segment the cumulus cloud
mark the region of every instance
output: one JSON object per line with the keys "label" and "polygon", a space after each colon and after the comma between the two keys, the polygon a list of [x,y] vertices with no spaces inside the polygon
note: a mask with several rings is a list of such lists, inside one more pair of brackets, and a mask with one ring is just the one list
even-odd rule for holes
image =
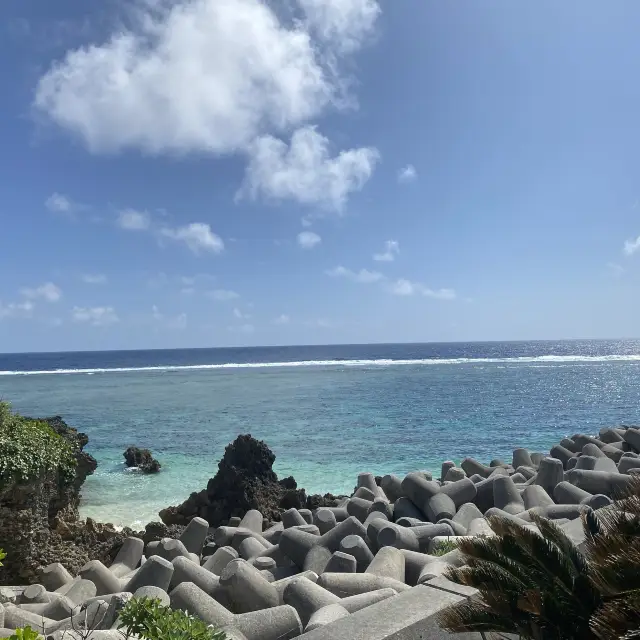
{"label": "cumulus cloud", "polygon": [[321,243],[321,237],[317,234],[313,232],[308,231],[304,231],[299,233],[297,237],[297,241],[300,247],[304,249],[312,249],[317,245]]}
{"label": "cumulus cloud", "polygon": [[290,316],[286,314],[281,314],[281,315],[274,319],[273,323],[277,325],[286,325],[290,323]]}
{"label": "cumulus cloud", "polygon": [[400,251],[398,242],[393,240],[389,240],[385,242],[385,247],[383,252],[374,254],[373,259],[376,261],[385,261],[387,262],[394,261],[396,255],[399,255]]}
{"label": "cumulus cloud", "polygon": [[624,244],[623,251],[625,255],[630,256],[637,252],[640,248],[640,236],[636,237],[638,238],[627,240]]}
{"label": "cumulus cloud", "polygon": [[383,281],[385,279],[382,274],[374,271],[370,271],[366,269],[361,269],[358,271],[353,271],[342,266],[326,271],[327,275],[334,277],[345,278],[357,283],[369,284]]}
{"label": "cumulus cloud", "polygon": [[60,193],[54,192],[45,201],[45,207],[50,211],[56,213],[71,213],[74,207],[74,203],[70,199],[70,198]]}
{"label": "cumulus cloud", "polygon": [[58,302],[62,296],[62,290],[52,282],[48,282],[35,288],[25,288],[21,290],[21,294],[28,299],[42,299],[51,302]]}
{"label": "cumulus cloud", "polygon": [[250,319],[252,315],[244,313],[237,307],[233,309],[233,314],[235,318],[240,319]]}
{"label": "cumulus cloud", "polygon": [[140,211],[129,208],[118,212],[117,225],[124,230],[137,231],[145,231],[149,229],[151,225],[151,217],[147,211]]}
{"label": "cumulus cloud", "polygon": [[249,163],[243,185],[237,197],[245,195],[255,198],[261,195],[269,199],[279,200],[290,199],[306,205],[318,205],[337,212],[343,209],[350,194],[362,189],[371,176],[380,156],[376,149],[368,147],[349,149],[332,156],[327,138],[318,133],[314,127],[308,126],[296,130],[292,135],[290,144],[270,135],[263,136],[255,140],[249,149]]}
{"label": "cumulus cloud", "polygon": [[27,318],[31,317],[35,305],[29,300],[17,303],[9,303],[5,305],[0,301],[0,320],[6,318]]}
{"label": "cumulus cloud", "polygon": [[241,296],[238,293],[232,290],[222,289],[216,289],[211,291],[206,294],[214,300],[219,301],[227,301],[237,299]]}
{"label": "cumulus cloud", "polygon": [[87,284],[95,285],[99,285],[106,284],[108,280],[104,274],[82,274],[82,281]]}
{"label": "cumulus cloud", "polygon": [[159,232],[161,236],[167,238],[180,242],[184,242],[191,251],[197,254],[204,251],[219,253],[224,249],[224,243],[221,238],[212,232],[210,225],[203,223],[192,223],[185,226],[175,228],[163,227]]}
{"label": "cumulus cloud", "polygon": [[97,307],[85,308],[77,306],[73,308],[72,316],[74,321],[76,322],[89,324],[93,326],[105,326],[119,322],[119,318],[114,308],[110,306],[106,307]]}
{"label": "cumulus cloud", "polygon": [[314,119],[329,105],[341,106],[343,81],[336,70],[336,58],[357,48],[372,29],[380,10],[375,0],[297,0],[302,13],[287,20],[279,17],[263,0],[178,0],[174,2],[137,2],[139,20],[133,29],[117,29],[106,42],[72,50],[41,77],[35,90],[34,107],[53,122],[81,138],[92,152],[113,152],[133,147],[150,153],[202,151],[219,154],[238,151],[267,130],[283,131]]}
{"label": "cumulus cloud", "polygon": [[389,284],[389,290],[392,294],[402,296],[409,296],[418,295],[443,300],[454,300],[457,296],[455,290],[446,288],[434,290],[418,282],[413,282],[406,279],[399,279]]}
{"label": "cumulus cloud", "polygon": [[398,181],[401,183],[406,183],[411,182],[417,178],[417,171],[413,165],[409,164],[398,171]]}
{"label": "cumulus cloud", "polygon": [[297,0],[305,14],[308,27],[319,39],[329,43],[341,53],[348,53],[358,49],[373,30],[377,19],[381,11],[380,7],[375,0]]}

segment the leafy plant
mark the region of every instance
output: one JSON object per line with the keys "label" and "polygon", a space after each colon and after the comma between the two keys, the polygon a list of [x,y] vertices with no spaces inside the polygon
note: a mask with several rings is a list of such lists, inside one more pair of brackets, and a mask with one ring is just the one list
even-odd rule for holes
{"label": "leafy plant", "polygon": [[430,551],[430,555],[437,556],[441,556],[454,550],[458,549],[458,544],[456,541],[447,539],[438,542],[434,549]]}
{"label": "leafy plant", "polygon": [[70,444],[43,421],[26,418],[12,412],[8,403],[0,401],[0,490],[14,483],[25,483],[39,477],[46,472],[59,472],[62,482],[69,482],[73,480],[76,463],[74,452]]}
{"label": "leafy plant", "polygon": [[119,629],[124,629],[125,636],[135,635],[146,640],[225,640],[225,633],[207,625],[201,620],[182,611],[174,610],[161,604],[161,600],[156,599],[141,598],[130,600],[121,612]]}
{"label": "leafy plant", "polygon": [[453,632],[472,631],[516,634],[526,640],[587,640],[596,638],[606,640],[640,638],[640,479],[633,481],[628,492],[614,503],[613,507],[598,512],[587,511],[582,518],[586,539],[583,553],[554,522],[532,515],[540,533],[499,517],[487,519],[495,537],[466,538],[457,543],[466,560],[466,566],[450,569],[445,576],[455,582],[477,588],[481,597],[455,605],[439,613],[439,623],[446,629]]}
{"label": "leafy plant", "polygon": [[9,640],[37,640],[41,636],[29,626],[27,626],[23,628],[17,628],[13,634],[9,636]]}
{"label": "leafy plant", "polygon": [[2,561],[5,557],[6,559],[6,554],[3,549],[0,548],[0,567],[4,566],[3,565]]}

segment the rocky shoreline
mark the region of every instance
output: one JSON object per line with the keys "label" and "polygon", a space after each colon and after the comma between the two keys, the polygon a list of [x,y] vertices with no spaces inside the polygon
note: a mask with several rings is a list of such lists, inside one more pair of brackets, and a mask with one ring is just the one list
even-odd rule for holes
{"label": "rocky shoreline", "polygon": [[[275,457],[266,444],[244,434],[229,446],[206,490],[192,494],[185,503],[162,511],[163,523],[148,524],[145,532],[117,531],[108,525],[77,521],[80,480],[67,495],[55,495],[55,478],[45,478],[37,498],[29,499],[22,487],[20,503],[0,495],[0,546],[9,552],[3,576],[38,585],[26,590],[0,590],[2,625],[6,630],[29,624],[58,639],[84,624],[76,614],[84,606],[83,620],[90,620],[96,639],[116,637],[117,610],[132,596],[151,595],[225,629],[229,638],[252,640],[281,640],[305,634],[310,640],[336,638],[447,638],[433,617],[442,608],[475,596],[475,590],[452,583],[443,577],[444,572],[465,562],[454,541],[459,537],[493,535],[486,518],[499,515],[538,532],[535,516],[550,518],[579,545],[584,541],[580,516],[590,510],[606,509],[640,471],[640,429],[633,427],[602,428],[597,437],[580,434],[562,440],[546,454],[515,448],[511,462],[492,460],[488,465],[468,457],[459,464],[445,460],[439,478],[420,470],[401,478],[360,473],[352,496],[309,496],[290,478],[279,481],[272,468]],[[93,472],[83,450],[87,437],[70,429],[64,437],[74,438],[80,475]],[[479,638],[480,634],[461,634],[455,638]],[[69,429],[63,422],[54,428]]]}

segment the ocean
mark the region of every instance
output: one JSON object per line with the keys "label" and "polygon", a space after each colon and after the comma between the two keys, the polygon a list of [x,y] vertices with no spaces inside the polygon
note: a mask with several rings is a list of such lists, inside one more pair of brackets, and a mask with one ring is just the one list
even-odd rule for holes
{"label": "ocean", "polygon": [[[640,423],[640,340],[584,341],[363,345],[127,351],[0,355],[0,398],[10,400],[15,410],[34,416],[61,415],[67,422],[90,435],[88,449],[100,464],[83,488],[82,515],[117,524],[139,527],[157,518],[159,509],[182,502],[192,492],[204,489],[226,447],[241,432],[266,440],[276,455],[275,469],[281,477],[291,475],[310,492],[351,492],[359,472],[404,474],[417,468],[438,471],[443,460],[474,456],[486,462],[497,456],[509,460],[516,445],[545,451],[566,434],[596,431],[602,426]],[[162,464],[162,472],[151,477],[125,471],[122,453],[130,445],[150,448]]]}

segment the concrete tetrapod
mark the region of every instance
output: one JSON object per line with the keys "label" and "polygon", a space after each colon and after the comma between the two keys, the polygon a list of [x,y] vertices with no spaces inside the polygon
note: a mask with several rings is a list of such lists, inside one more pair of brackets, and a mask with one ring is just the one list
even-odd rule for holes
{"label": "concrete tetrapod", "polygon": [[404,556],[400,550],[393,547],[381,547],[378,551],[372,561],[366,569],[365,574],[372,574],[381,578],[389,578],[399,582],[404,583],[405,579],[405,561]]}
{"label": "concrete tetrapod", "polygon": [[411,527],[402,527],[396,524],[388,523],[378,531],[377,540],[377,544],[379,548],[386,547],[394,547],[400,549],[406,549],[414,551],[425,551],[428,547],[430,539],[436,536],[449,536],[454,535],[452,528],[447,524],[427,524]]}
{"label": "concrete tetrapod", "polygon": [[321,535],[327,532],[336,526],[337,524],[335,513],[331,510],[327,508],[320,508],[313,514],[313,522],[318,528]]}
{"label": "concrete tetrapod", "polygon": [[355,557],[350,554],[341,551],[337,551],[333,553],[331,558],[325,567],[325,572],[341,573],[339,572],[350,573],[357,573],[357,561]]}
{"label": "concrete tetrapod", "polygon": [[512,478],[508,476],[497,477],[493,484],[494,498],[494,503],[495,507],[501,509],[506,512],[515,515],[521,512],[525,509],[523,500]]}
{"label": "concrete tetrapod", "polygon": [[168,591],[174,569],[173,564],[164,558],[157,556],[151,556],[126,585],[123,590],[133,593],[142,586],[154,586],[162,589]]}
{"label": "concrete tetrapod", "polygon": [[128,537],[125,540],[109,569],[116,577],[121,578],[135,570],[140,563],[144,549],[144,544],[141,539],[133,537]]}
{"label": "concrete tetrapod", "polygon": [[536,485],[542,486],[549,495],[552,495],[556,485],[564,479],[564,470],[562,462],[555,458],[544,458],[540,463],[538,470],[538,473],[533,483]]}
{"label": "concrete tetrapod", "polygon": [[219,576],[230,561],[238,557],[238,552],[230,546],[224,546],[219,548],[207,559],[203,565],[203,568],[218,576]]}
{"label": "concrete tetrapod", "polygon": [[236,559],[229,563],[220,576],[220,585],[227,597],[233,604],[235,612],[244,613],[277,606],[279,602],[279,597],[276,588],[264,578],[258,570],[244,560]]}
{"label": "concrete tetrapod", "polygon": [[376,575],[368,573],[332,573],[326,572],[318,578],[318,584],[341,598],[347,597],[387,588],[393,588],[397,593],[411,589],[411,587],[402,582],[386,577],[380,577]]}
{"label": "concrete tetrapod", "polygon": [[61,563],[53,563],[43,568],[40,577],[42,583],[48,591],[55,591],[60,588],[69,583],[73,580],[73,576],[67,571]]}
{"label": "concrete tetrapod", "polygon": [[98,560],[92,560],[86,564],[80,569],[79,576],[84,579],[89,580],[95,584],[96,588],[96,595],[100,596],[106,594],[116,593],[121,591],[121,584],[119,579],[106,567]]}
{"label": "concrete tetrapod", "polygon": [[172,564],[174,568],[170,583],[171,590],[184,582],[188,582],[193,583],[208,594],[212,596],[220,592],[220,578],[210,571],[192,562],[188,559],[183,557],[173,559]]}
{"label": "concrete tetrapod", "polygon": [[335,603],[326,606],[320,609],[313,614],[309,622],[305,627],[305,633],[325,626],[349,615],[349,613],[341,604]]}
{"label": "concrete tetrapod", "polygon": [[571,483],[588,492],[594,494],[602,494],[611,497],[617,492],[628,488],[632,476],[618,473],[612,473],[592,470],[592,471],[577,469],[573,469],[567,473],[567,480]]}
{"label": "concrete tetrapod", "polygon": [[349,535],[342,539],[340,543],[340,551],[355,558],[358,572],[364,572],[374,558],[373,554],[362,537],[358,535]]}
{"label": "concrete tetrapod", "polygon": [[284,603],[293,606],[296,610],[303,625],[306,626],[313,613],[326,606],[332,604],[339,602],[340,598],[317,584],[304,577],[302,577],[290,582],[284,591],[283,598]]}
{"label": "concrete tetrapod", "polygon": [[182,543],[189,553],[193,553],[199,556],[201,554],[204,543],[209,531],[209,524],[205,519],[198,517],[194,517],[189,523],[178,539],[182,542]]}

